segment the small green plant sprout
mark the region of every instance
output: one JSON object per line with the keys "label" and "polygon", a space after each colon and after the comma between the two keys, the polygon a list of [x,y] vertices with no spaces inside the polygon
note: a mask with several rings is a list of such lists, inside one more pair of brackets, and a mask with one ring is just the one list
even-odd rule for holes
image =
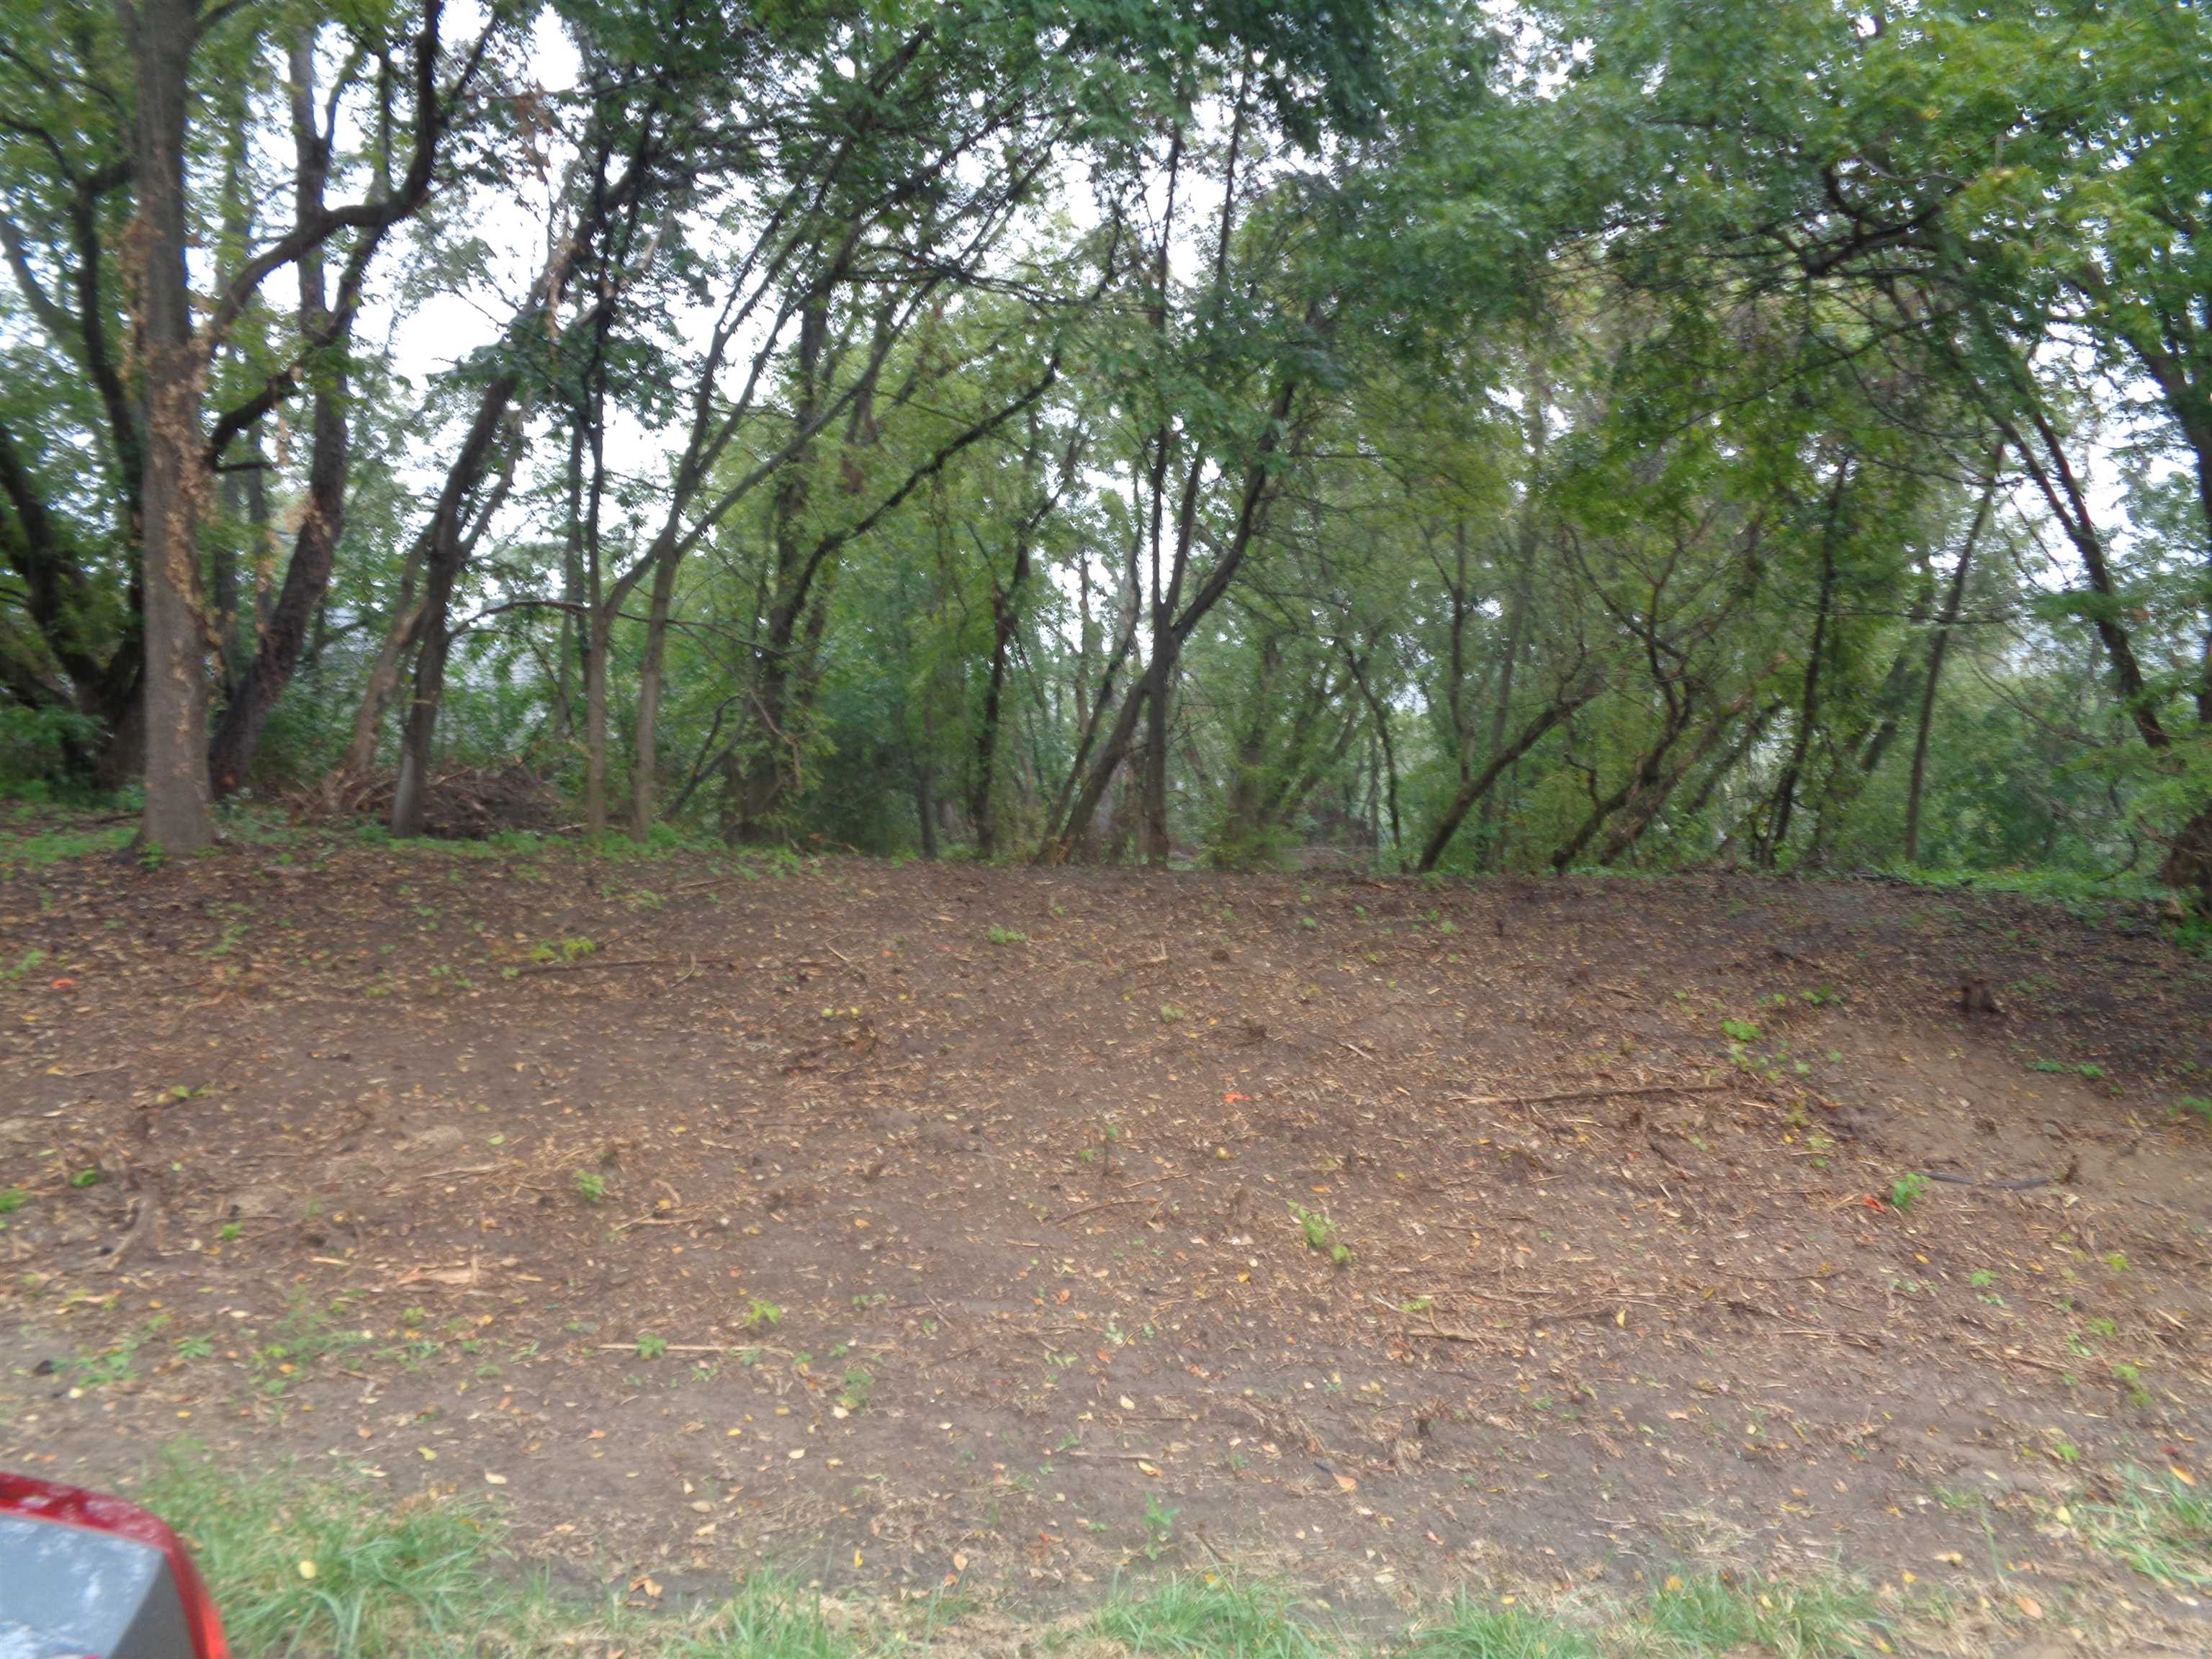
{"label": "small green plant sprout", "polygon": [[1806,990],[1802,994],[1804,1001],[1812,1006],[1822,1006],[1840,1003],[1842,999],[1841,994],[1832,987],[1824,986]]}
{"label": "small green plant sprout", "polygon": [[649,1360],[659,1358],[668,1351],[669,1344],[666,1339],[650,1334],[641,1334],[637,1340],[637,1351],[640,1358]]}
{"label": "small green plant sprout", "polygon": [[1176,1523],[1181,1510],[1163,1504],[1156,1493],[1147,1492],[1144,1522],[1146,1537],[1142,1550],[1147,1559],[1156,1561],[1172,1547]]}
{"label": "small green plant sprout", "polygon": [[757,1297],[750,1298],[747,1313],[739,1328],[750,1330],[763,1330],[777,1325],[783,1316],[784,1311],[778,1304]]}
{"label": "small green plant sprout", "polygon": [[2184,1097],[2178,1102],[2177,1115],[2185,1114],[2192,1115],[2208,1125],[2212,1125],[2212,1097]]}
{"label": "small green plant sprout", "polygon": [[0,1190],[0,1216],[9,1214],[21,1208],[30,1201],[30,1194],[21,1188],[10,1187]]}
{"label": "small green plant sprout", "polygon": [[1910,1212],[1927,1190],[1929,1184],[1927,1178],[1917,1171],[1905,1171],[1892,1182],[1889,1196],[1891,1206],[1900,1212]]}
{"label": "small green plant sprout", "polygon": [[1991,1288],[1996,1283],[1996,1273],[1985,1269],[1973,1271],[1970,1275],[1970,1285],[1978,1290]]}
{"label": "small green plant sprout", "polygon": [[1110,1118],[1101,1121],[1094,1131],[1096,1144],[1084,1148],[1079,1153],[1079,1159],[1085,1163],[1100,1164],[1103,1176],[1110,1176],[1113,1170],[1115,1152],[1123,1141],[1124,1132],[1120,1125]]}
{"label": "small green plant sprout", "polygon": [[1758,1041],[1761,1035],[1761,1028],[1756,1021],[1732,1018],[1723,1018],[1722,1024],[1723,1033],[1734,1042],[1746,1044]]}
{"label": "small green plant sprout", "polygon": [[1158,1011],[1158,1020],[1164,1024],[1172,1024],[1182,1021],[1187,1018],[1186,1012],[1176,1005],[1162,1005]]}
{"label": "small green plant sprout", "polygon": [[875,1379],[865,1368],[855,1366],[848,1369],[843,1374],[842,1387],[837,1403],[841,1411],[848,1414],[859,1413],[866,1407],[872,1395]]}
{"label": "small green plant sprout", "polygon": [[605,1194],[605,1183],[603,1176],[596,1171],[579,1169],[574,1174],[574,1183],[577,1194],[587,1204],[597,1205],[604,1200]]}
{"label": "small green plant sprout", "polygon": [[994,945],[1005,946],[1027,943],[1029,937],[1025,932],[994,926],[988,929],[988,937],[990,943]]}
{"label": "small green plant sprout", "polygon": [[2142,1380],[2142,1372],[2139,1367],[2132,1364],[2115,1362],[2110,1364],[2111,1376],[2125,1389],[2130,1403],[2139,1407],[2148,1407],[2155,1402]]}
{"label": "small green plant sprout", "polygon": [[72,1172],[68,1177],[68,1183],[72,1188],[83,1189],[98,1185],[103,1177],[98,1166],[91,1166]]}
{"label": "small green plant sprout", "polygon": [[1334,1265],[1339,1267],[1348,1266],[1354,1259],[1353,1253],[1339,1239],[1335,1224],[1324,1212],[1310,1210],[1296,1203],[1289,1205],[1290,1212],[1299,1224],[1308,1249],[1328,1255]]}
{"label": "small green plant sprout", "polygon": [[596,952],[599,948],[595,941],[588,937],[574,936],[538,944],[530,952],[531,960],[537,963],[573,963]]}

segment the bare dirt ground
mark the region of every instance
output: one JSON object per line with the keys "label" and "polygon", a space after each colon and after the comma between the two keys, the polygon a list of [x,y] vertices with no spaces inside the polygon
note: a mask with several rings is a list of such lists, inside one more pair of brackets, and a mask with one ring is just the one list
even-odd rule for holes
{"label": "bare dirt ground", "polygon": [[[2138,1468],[2209,1480],[2212,1127],[2180,1103],[2212,1091],[2212,967],[2129,918],[2092,922],[2016,897],[1744,878],[1449,883],[592,854],[562,846],[489,855],[307,834],[149,871],[105,855],[0,870],[0,1185],[27,1194],[0,1231],[0,1465],[112,1485],[185,1435],[228,1458],[489,1498],[537,1556],[657,1595],[771,1559],[865,1590],[991,1586],[1049,1597],[1147,1564],[1255,1566],[1371,1603],[1468,1580],[1625,1586],[1697,1561],[1784,1571],[1838,1564],[1892,1583],[2128,1596],[2188,1620],[2191,1606],[2084,1550],[2066,1511]],[[1986,980],[2002,1012],[1962,1015],[1960,975]]]}

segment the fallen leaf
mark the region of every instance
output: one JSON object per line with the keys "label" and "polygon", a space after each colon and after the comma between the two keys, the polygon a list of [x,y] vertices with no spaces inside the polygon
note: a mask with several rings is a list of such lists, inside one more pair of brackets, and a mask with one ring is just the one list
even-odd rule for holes
{"label": "fallen leaf", "polygon": [[483,1474],[484,1483],[493,1486],[505,1486],[507,1482],[507,1478],[502,1474],[487,1471]]}
{"label": "fallen leaf", "polygon": [[2039,1603],[2033,1596],[2022,1593],[2015,1595],[2015,1601],[2021,1612],[2030,1620],[2040,1620],[2043,1616],[2043,1610]]}
{"label": "fallen leaf", "polygon": [[316,1563],[311,1559],[302,1559],[298,1563],[297,1569],[300,1577],[305,1580],[313,1580],[317,1577],[318,1570]]}
{"label": "fallen leaf", "polygon": [[1334,1477],[1336,1483],[1341,1491],[1349,1493],[1358,1490],[1358,1483],[1355,1477],[1338,1473]]}

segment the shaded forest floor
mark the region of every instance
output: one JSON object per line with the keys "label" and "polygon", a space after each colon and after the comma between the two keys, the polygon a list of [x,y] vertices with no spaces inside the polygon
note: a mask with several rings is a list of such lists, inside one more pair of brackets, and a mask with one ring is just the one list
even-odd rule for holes
{"label": "shaded forest floor", "polygon": [[[1994,1618],[2059,1620],[2091,1601],[2207,1634],[2195,1595],[2117,1565],[2103,1522],[2141,1477],[2177,1494],[2212,1479],[2212,966],[2124,913],[2094,921],[2007,896],[1725,876],[1445,883],[594,853],[566,844],[399,846],[290,830],[162,868],[0,838],[0,1466],[112,1486],[173,1439],[391,1492],[460,1490],[501,1506],[527,1554],[653,1597],[774,1560],[872,1595],[946,1585],[1068,1598],[1122,1571],[1234,1566],[1375,1607],[1459,1583],[1629,1589],[1686,1569],[1858,1571],[1905,1595],[1948,1588]],[[2002,1013],[1963,1016],[1960,976],[1986,981]]]}

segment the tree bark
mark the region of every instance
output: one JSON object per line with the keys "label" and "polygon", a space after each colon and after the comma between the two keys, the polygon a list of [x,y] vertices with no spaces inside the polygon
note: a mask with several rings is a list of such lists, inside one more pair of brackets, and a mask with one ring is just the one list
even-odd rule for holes
{"label": "tree bark", "polygon": [[1030,573],[1030,552],[1027,533],[1018,536],[1012,568],[1007,584],[993,593],[993,647],[975,744],[974,779],[969,795],[969,813],[979,856],[988,860],[997,854],[997,836],[992,801],[1004,689],[1014,639],[1019,625],[1022,595]]}
{"label": "tree bark", "polygon": [[635,739],[631,836],[641,845],[649,839],[656,810],[657,758],[657,720],[662,690],[665,641],[671,617],[678,560],[665,553],[657,561],[650,595],[644,653],[640,669],[640,686]]}
{"label": "tree bark", "polygon": [[371,768],[386,713],[398,684],[401,666],[406,653],[414,647],[423,607],[417,595],[427,538],[418,538],[410,550],[404,562],[394,609],[356,714],[347,754],[331,781],[333,799],[340,786],[363,776]]}
{"label": "tree bark", "polygon": [[186,259],[185,139],[189,64],[198,21],[196,0],[141,0],[131,33],[138,103],[134,152],[138,210],[131,234],[137,248],[137,325],[149,417],[142,495],[144,519],[143,565],[145,667],[143,684],[145,804],[140,837],[171,854],[195,853],[212,844],[216,835],[207,765],[206,629],[198,597],[198,511],[205,481],[201,464],[204,358],[194,340]]}
{"label": "tree bark", "polygon": [[1771,868],[1786,842],[1793,814],[1796,788],[1808,758],[1819,717],[1820,680],[1837,574],[1836,544],[1843,502],[1850,481],[1850,457],[1839,460],[1822,538],[1822,561],[1814,633],[1807,661],[1791,752],[1777,784],[1768,832],[1759,841],[1759,863]]}
{"label": "tree bark", "polygon": [[1417,870],[1424,874],[1435,867],[1472,807],[1485,796],[1509,768],[1541,740],[1553,728],[1599,694],[1602,683],[1595,678],[1583,681],[1554,700],[1523,726],[1510,741],[1497,748],[1483,770],[1462,784],[1425,844]]}
{"label": "tree bark", "polygon": [[[1601,844],[1595,862],[1608,867],[1634,847],[1657,821],[1674,792],[1690,774],[1713,755],[1747,708],[1755,688],[1750,688],[1728,706],[1717,711],[1687,758],[1667,772],[1645,779],[1626,801],[1626,817],[1613,827]],[[1742,743],[1722,765],[1723,770],[1748,747],[1760,726],[1757,723],[1748,729]]]}
{"label": "tree bark", "polygon": [[426,794],[446,665],[453,637],[448,621],[451,602],[470,542],[464,529],[467,503],[488,471],[496,438],[520,381],[520,371],[511,369],[484,386],[471,427],[451,469],[426,536],[424,593],[416,629],[419,641],[412,692],[403,731],[399,771],[392,808],[391,828],[395,836],[413,836],[422,834]]}
{"label": "tree bark", "polygon": [[1951,633],[1961,611],[1975,548],[1990,515],[1996,483],[1996,467],[1993,465],[1990,481],[1984,491],[1950,582],[1942,612],[1929,643],[1911,770],[1904,843],[1904,859],[1908,866],[1918,864],[1926,770],[1932,724]]}
{"label": "tree bark", "polygon": [[[1261,524],[1269,492],[1269,461],[1282,447],[1299,386],[1295,378],[1285,376],[1271,402],[1268,425],[1245,471],[1236,524],[1206,579],[1169,627],[1170,653],[1176,652],[1231,585]],[[1063,823],[1039,850],[1038,862],[1059,862],[1081,841],[1109,785],[1133,744],[1137,725],[1154,690],[1155,678],[1148,668],[1127,694],[1104,749],[1099,753]]]}
{"label": "tree bark", "polygon": [[[312,452],[307,498],[293,552],[276,605],[258,630],[258,647],[225,704],[210,750],[210,786],[218,799],[239,789],[268,719],[296,668],[327,591],[343,526],[350,458],[349,386],[344,361],[361,283],[381,228],[367,228],[348,260],[334,317],[326,291],[321,246],[303,251],[298,261],[301,333],[332,354],[316,379],[312,419]],[[319,130],[316,108],[313,27],[289,52],[289,79],[295,152],[295,222],[308,223],[325,211],[331,137]]]}

